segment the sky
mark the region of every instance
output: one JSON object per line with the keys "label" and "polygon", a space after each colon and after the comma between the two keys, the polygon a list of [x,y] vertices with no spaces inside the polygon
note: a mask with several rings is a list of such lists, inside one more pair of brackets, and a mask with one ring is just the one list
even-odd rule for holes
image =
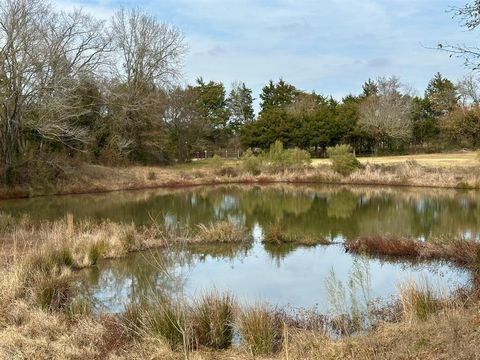
{"label": "sky", "polygon": [[470,71],[463,66],[463,61],[434,49],[438,43],[462,44],[473,45],[478,43],[480,32],[469,32],[460,26],[460,19],[452,19],[451,7],[464,5],[467,0],[247,0],[240,1],[216,0],[148,0],[144,2],[108,0],[76,0],[64,1],[56,0],[55,6],[67,10],[80,7],[98,17],[109,19],[117,7],[138,7],[153,15],[159,20],[174,25],[183,31],[189,49],[184,61],[184,83],[192,83],[200,76],[207,80],[222,81],[229,88],[232,81],[242,81],[253,90],[258,103],[259,92],[268,81],[282,78],[302,90],[310,91],[340,99],[346,95],[360,93],[363,82],[370,78],[394,75],[398,76],[419,95],[423,94],[429,80],[438,72],[452,80],[460,79]]}

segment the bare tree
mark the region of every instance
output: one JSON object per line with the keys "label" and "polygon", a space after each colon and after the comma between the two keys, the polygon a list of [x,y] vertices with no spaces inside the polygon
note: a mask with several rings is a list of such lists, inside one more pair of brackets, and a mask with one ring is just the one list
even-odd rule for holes
{"label": "bare tree", "polygon": [[112,36],[120,58],[120,66],[116,66],[116,73],[123,78],[125,83],[136,87],[153,86],[163,87],[176,81],[181,74],[183,59],[186,49],[183,34],[177,28],[158,21],[154,17],[136,9],[127,10],[123,9],[116,12],[112,20]]}
{"label": "bare tree", "polygon": [[457,88],[461,103],[464,105],[462,106],[476,105],[480,104],[480,85],[478,79],[473,74],[469,74],[459,81],[456,86]]}
{"label": "bare tree", "polygon": [[0,5],[0,95],[2,99],[2,111],[0,115],[0,156],[6,173],[25,146],[25,132],[32,132],[42,139],[61,142],[70,145],[73,141],[86,142],[86,134],[83,129],[73,126],[70,120],[81,115],[85,111],[79,108],[72,91],[81,74],[94,72],[102,63],[104,52],[108,49],[109,39],[105,36],[103,23],[95,20],[79,11],[71,13],[55,13],[48,4],[41,0],[1,0]]}
{"label": "bare tree", "polygon": [[35,91],[36,57],[34,50],[41,42],[37,31],[39,27],[38,18],[45,17],[47,13],[47,9],[44,4],[38,1],[20,1],[9,0],[0,2],[0,39],[1,43],[0,56],[0,75],[1,79],[0,88],[2,103],[0,138],[0,153],[4,167],[7,171],[12,165],[22,146],[23,117],[26,103],[28,99]]}
{"label": "bare tree", "polygon": [[114,78],[108,96],[110,103],[112,122],[115,127],[115,134],[111,141],[111,146],[116,147],[123,156],[136,157],[141,148],[155,157],[154,152],[161,150],[165,136],[162,132],[163,123],[162,118],[165,90],[173,85],[181,77],[182,63],[186,48],[183,35],[177,28],[158,21],[153,17],[136,9],[128,10],[122,9],[117,11],[112,19],[111,28],[112,39],[116,50],[113,68]]}
{"label": "bare tree", "polygon": [[166,125],[167,130],[169,134],[171,148],[175,152],[175,156],[179,162],[184,162],[189,161],[192,151],[198,150],[204,145],[203,136],[205,133],[207,124],[202,121],[196,106],[196,92],[191,88],[183,89],[177,88],[168,93],[168,100],[163,115],[163,119]]}
{"label": "bare tree", "polygon": [[412,98],[409,94],[402,93],[402,85],[397,77],[391,77],[389,78],[379,78],[376,83],[378,89],[377,93],[368,96],[360,106],[360,114],[359,125],[378,139],[377,144],[382,147],[389,140],[400,141],[408,140],[412,135],[412,120],[411,116]]}
{"label": "bare tree", "polygon": [[[480,70],[480,48],[477,46],[471,46],[456,44],[444,44],[440,43],[437,47],[439,50],[444,51],[455,57],[463,58],[466,67],[472,68],[474,70]],[[471,3],[468,3],[461,7],[454,7],[450,10],[453,12],[453,16],[461,19],[463,28],[464,27],[469,31],[474,31],[480,24],[480,0],[475,0]]]}

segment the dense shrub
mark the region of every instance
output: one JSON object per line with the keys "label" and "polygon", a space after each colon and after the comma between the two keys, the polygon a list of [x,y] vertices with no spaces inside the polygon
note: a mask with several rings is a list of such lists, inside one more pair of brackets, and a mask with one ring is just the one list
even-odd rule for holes
{"label": "dense shrub", "polygon": [[469,108],[459,107],[447,113],[440,117],[439,122],[441,133],[441,139],[443,144],[452,146],[455,148],[477,148],[480,144],[480,106],[476,105]]}
{"label": "dense shrub", "polygon": [[309,166],[311,163],[311,158],[310,154],[306,151],[298,148],[292,148],[294,149],[290,149],[286,150],[287,166],[290,168],[303,168]]}
{"label": "dense shrub", "polygon": [[220,169],[222,166],[224,162],[224,161],[220,156],[215,154],[210,161],[211,166],[215,169]]}
{"label": "dense shrub", "polygon": [[284,149],[282,142],[277,140],[274,144],[271,145],[269,151],[262,155],[263,164],[268,170],[276,172],[280,171],[284,171],[290,169],[299,169],[304,168],[310,164],[311,160],[310,155],[307,151],[301,150],[297,148],[291,149]]}
{"label": "dense shrub", "polygon": [[60,311],[65,309],[68,305],[71,299],[72,291],[73,291],[71,281],[66,277],[44,277],[36,284],[35,293],[37,302],[41,307],[50,311]]}
{"label": "dense shrub", "polygon": [[262,162],[260,157],[258,157],[253,153],[251,149],[247,149],[249,150],[245,151],[241,158],[242,162],[242,166],[243,170],[253,175],[259,175],[261,172]]}
{"label": "dense shrub", "polygon": [[217,175],[227,177],[237,177],[239,174],[238,170],[236,168],[229,166],[225,166],[227,167],[222,167],[218,170],[216,172]]}
{"label": "dense shrub", "polygon": [[332,163],[333,169],[337,172],[345,176],[349,175],[354,172],[361,167],[360,163],[353,154],[351,145],[346,144],[338,145],[334,147],[327,147],[327,153]]}
{"label": "dense shrub", "polygon": [[260,174],[263,169],[270,172],[283,172],[287,170],[297,170],[305,168],[309,166],[311,162],[310,154],[307,151],[296,148],[292,149],[284,149],[282,142],[278,141],[271,145],[268,151],[257,156],[256,157],[250,149],[246,151],[242,157],[242,166],[244,170],[252,174],[256,175]]}

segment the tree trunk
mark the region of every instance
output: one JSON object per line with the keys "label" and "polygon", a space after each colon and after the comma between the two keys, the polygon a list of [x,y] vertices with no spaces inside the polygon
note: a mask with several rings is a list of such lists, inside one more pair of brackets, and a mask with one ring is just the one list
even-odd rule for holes
{"label": "tree trunk", "polygon": [[21,149],[21,140],[20,117],[17,111],[9,115],[8,108],[4,103],[3,109],[4,113],[1,119],[0,142],[1,140],[0,154],[3,170],[2,176],[5,183],[10,183],[12,180],[10,175]]}

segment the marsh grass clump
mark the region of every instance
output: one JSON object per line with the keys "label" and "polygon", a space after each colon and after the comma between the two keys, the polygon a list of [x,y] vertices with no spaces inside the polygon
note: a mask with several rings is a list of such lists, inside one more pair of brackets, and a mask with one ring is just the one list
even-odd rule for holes
{"label": "marsh grass clump", "polygon": [[300,234],[294,235],[282,229],[282,226],[278,223],[273,223],[268,225],[264,227],[263,243],[268,244],[276,245],[293,244],[306,246],[327,245],[331,243],[325,238],[317,238],[310,235]]}
{"label": "marsh grass clump", "polygon": [[145,331],[144,327],[144,323],[142,317],[142,305],[135,302],[132,302],[126,306],[122,314],[120,314],[120,323],[124,326],[126,336],[131,340],[140,338]]}
{"label": "marsh grass clump", "polygon": [[35,288],[35,297],[38,305],[42,308],[52,312],[64,310],[69,306],[72,296],[73,290],[71,282],[71,279],[66,276],[55,276],[53,277],[42,277],[36,285]]}
{"label": "marsh grass clump", "polygon": [[366,236],[351,240],[347,240],[344,245],[347,250],[356,253],[363,253],[371,255],[390,256],[399,256],[418,257],[421,253],[421,244],[414,239],[392,236]]}
{"label": "marsh grass clump", "polygon": [[361,163],[358,160],[353,153],[353,150],[351,146],[347,144],[340,144],[333,147],[327,147],[327,154],[331,161],[333,169],[338,173],[346,177],[362,167]]}
{"label": "marsh grass clump", "polygon": [[49,249],[44,249],[36,253],[30,255],[26,261],[26,271],[34,274],[37,273],[50,274],[54,272],[59,271],[64,267],[69,268],[74,267],[75,264],[72,252],[70,249],[65,246],[61,246],[63,247],[57,249],[53,248]]}
{"label": "marsh grass clump", "polygon": [[97,241],[92,243],[88,246],[87,255],[88,261],[91,266],[96,265],[97,263],[105,252],[106,244],[102,241]]}
{"label": "marsh grass clump", "polygon": [[222,221],[220,222],[212,223],[208,226],[201,224],[198,225],[198,237],[199,241],[209,243],[236,243],[240,242],[251,241],[252,237],[248,230],[245,227],[239,226],[229,221]]}
{"label": "marsh grass clump", "polygon": [[89,300],[82,298],[78,298],[74,296],[70,302],[69,303],[67,311],[68,315],[73,318],[75,317],[80,318],[91,317],[92,315],[93,306],[91,302]]}
{"label": "marsh grass clump", "polygon": [[399,295],[403,310],[404,316],[411,321],[414,319],[418,319],[424,321],[432,314],[438,311],[441,307],[441,301],[437,299],[436,294],[426,279],[421,282],[417,283],[413,281],[409,281],[406,285],[399,287]]}
{"label": "marsh grass clump", "polygon": [[291,238],[287,236],[286,235],[282,230],[280,224],[276,223],[271,223],[273,224],[270,224],[264,228],[263,241],[265,243],[274,243],[279,244],[287,242],[291,242]]}
{"label": "marsh grass clump", "polygon": [[199,345],[216,349],[225,349],[231,346],[234,333],[234,301],[232,296],[228,294],[221,295],[216,293],[211,293],[204,296],[194,304],[192,311],[191,318],[195,342]]}
{"label": "marsh grass clump", "polygon": [[276,353],[281,350],[283,339],[283,328],[281,320],[272,309],[265,305],[258,304],[240,311],[239,320],[239,325],[242,344],[253,356],[266,355],[271,355]]}
{"label": "marsh grass clump", "polygon": [[407,238],[388,235],[389,236],[379,236],[361,237],[351,240],[347,240],[344,244],[346,250],[355,253],[363,253],[376,256],[409,257],[416,258],[446,260],[468,268],[476,272],[480,270],[480,242],[474,240],[458,239],[433,238],[426,242],[422,242],[412,238]]}
{"label": "marsh grass clump", "polygon": [[49,256],[51,261],[55,264],[59,266],[62,266],[70,268],[70,267],[74,266],[74,260],[73,255],[71,250],[65,246],[66,247],[62,247],[59,249],[54,249],[50,252]]}
{"label": "marsh grass clump", "polygon": [[172,349],[187,348],[191,348],[192,344],[192,331],[188,319],[188,314],[189,310],[187,305],[183,302],[175,301],[163,298],[159,298],[152,303],[145,303],[141,305],[140,314],[142,325],[146,332],[152,336],[158,336],[165,340]]}
{"label": "marsh grass clump", "polygon": [[125,228],[121,235],[120,236],[120,241],[122,248],[122,250],[126,253],[133,251],[136,247],[136,236],[137,234],[133,225],[130,226]]}
{"label": "marsh grass clump", "polygon": [[432,241],[425,247],[423,256],[427,258],[438,258],[455,262],[459,264],[468,266],[472,271],[480,271],[480,242],[473,240],[457,239],[444,241],[446,239],[432,239]]}

